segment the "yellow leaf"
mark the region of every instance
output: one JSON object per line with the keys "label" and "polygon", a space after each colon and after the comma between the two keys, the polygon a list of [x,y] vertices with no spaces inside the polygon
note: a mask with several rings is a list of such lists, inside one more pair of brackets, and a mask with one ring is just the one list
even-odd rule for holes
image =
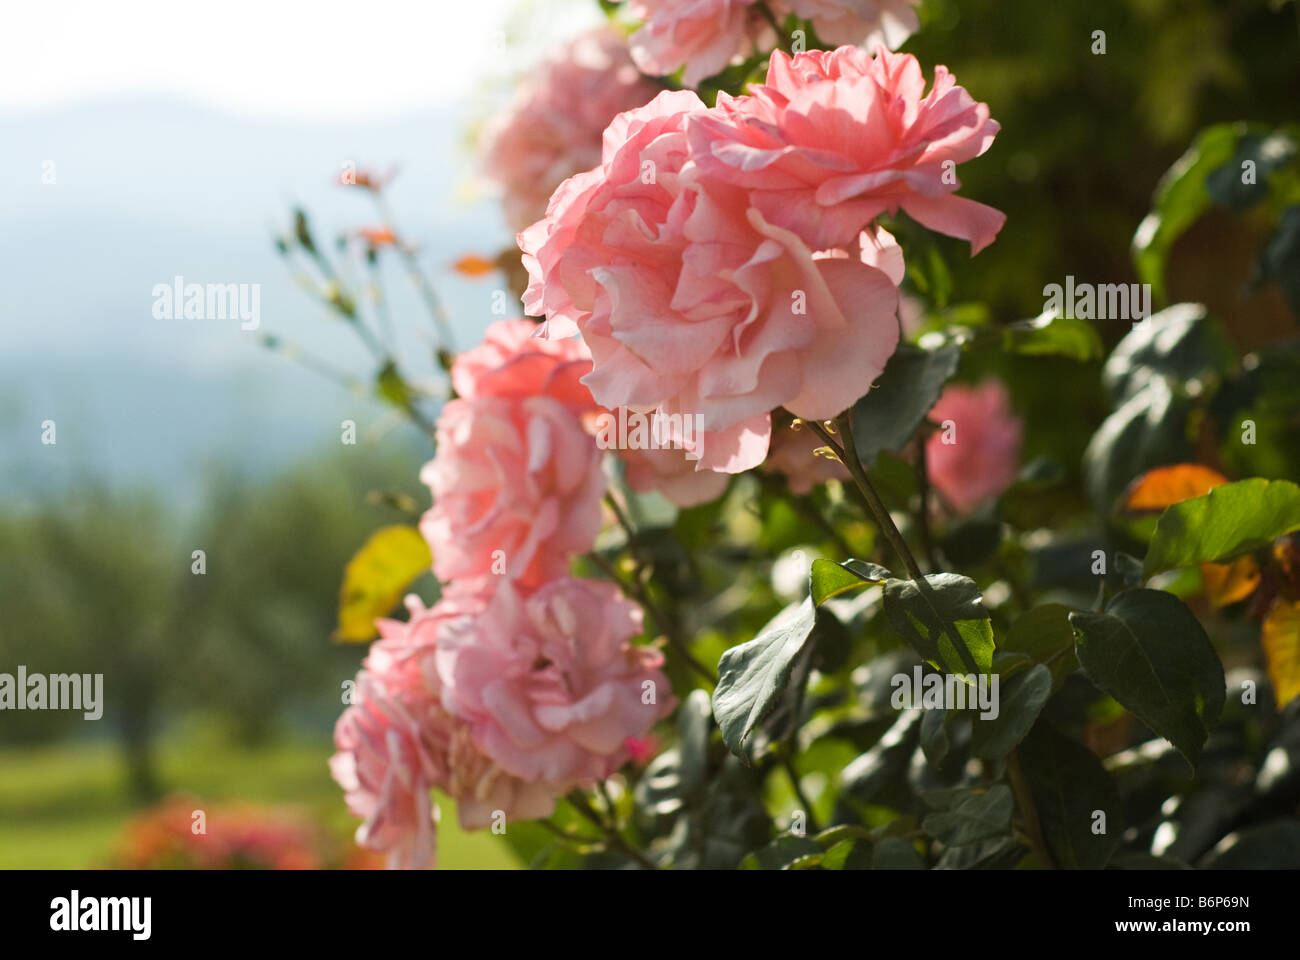
{"label": "yellow leaf", "polygon": [[1273,686],[1278,708],[1282,708],[1300,693],[1300,603],[1287,601],[1284,597],[1277,597],[1262,626],[1261,639],[1270,679]]}
{"label": "yellow leaf", "polygon": [[432,560],[427,543],[413,526],[393,525],[377,530],[347,564],[339,597],[338,626],[333,638],[345,642],[366,642],[378,635],[374,620],[390,613],[414,580],[430,568]]}
{"label": "yellow leaf", "polygon": [[1217,607],[1227,606],[1245,599],[1256,589],[1261,581],[1261,574],[1258,563],[1252,556],[1246,555],[1237,558],[1226,564],[1205,563],[1201,565],[1202,579],[1207,598],[1211,604]]}

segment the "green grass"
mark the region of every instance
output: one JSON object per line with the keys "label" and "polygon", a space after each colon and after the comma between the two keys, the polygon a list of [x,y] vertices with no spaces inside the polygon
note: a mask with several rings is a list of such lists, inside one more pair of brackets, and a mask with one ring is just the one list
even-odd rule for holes
{"label": "green grass", "polygon": [[[71,743],[31,748],[0,748],[0,868],[96,868],[109,866],[123,826],[143,809],[132,800],[118,751],[113,743]],[[211,804],[239,803],[294,807],[341,838],[350,836],[359,822],[346,811],[340,789],[330,778],[325,761],[333,748],[329,741],[279,740],[258,748],[241,747],[213,727],[189,725],[158,743],[157,770],[165,791],[189,794]],[[445,798],[439,798],[442,814],[439,829],[439,866],[446,868],[517,868],[521,865],[502,840],[486,832],[466,833],[458,828],[453,805]]]}

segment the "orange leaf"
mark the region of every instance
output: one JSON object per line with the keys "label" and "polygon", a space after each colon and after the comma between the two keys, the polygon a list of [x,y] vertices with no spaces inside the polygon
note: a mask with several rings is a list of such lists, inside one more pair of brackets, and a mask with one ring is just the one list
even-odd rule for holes
{"label": "orange leaf", "polygon": [[1261,574],[1258,564],[1251,555],[1239,557],[1227,564],[1206,563],[1201,565],[1201,575],[1207,598],[1213,606],[1222,607],[1244,600],[1256,589],[1261,581]]}
{"label": "orange leaf", "polygon": [[467,254],[456,261],[453,266],[455,270],[463,275],[471,277],[478,277],[488,274],[497,270],[497,263],[476,254]]}
{"label": "orange leaf", "polygon": [[393,231],[387,227],[372,227],[358,230],[356,235],[366,241],[372,246],[381,247],[395,244],[397,239]]}
{"label": "orange leaf", "polygon": [[1262,626],[1261,639],[1269,676],[1273,686],[1278,708],[1282,708],[1300,693],[1300,603],[1290,601],[1278,596]]}
{"label": "orange leaf", "polygon": [[1228,479],[1216,471],[1198,464],[1181,464],[1152,470],[1138,478],[1130,487],[1124,507],[1127,512],[1161,511],[1173,504],[1206,494],[1214,487],[1227,483]]}

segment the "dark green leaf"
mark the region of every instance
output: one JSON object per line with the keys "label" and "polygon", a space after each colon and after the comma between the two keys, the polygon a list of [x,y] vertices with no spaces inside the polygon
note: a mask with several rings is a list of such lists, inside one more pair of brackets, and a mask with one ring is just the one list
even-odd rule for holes
{"label": "dark green leaf", "polygon": [[1023,740],[1033,726],[1052,692],[1052,673],[1047,666],[1038,663],[1030,670],[1010,678],[1000,691],[998,715],[987,719],[977,713],[974,717],[970,748],[972,755],[987,759],[1000,759]]}
{"label": "dark green leaf", "polygon": [[928,834],[948,846],[959,846],[992,838],[1009,832],[1013,801],[1010,788],[1002,784],[996,784],[983,793],[970,793],[954,804],[949,810],[931,814],[924,819],[923,828]]}
{"label": "dark green leaf", "polygon": [[897,451],[904,447],[937,399],[945,383],[956,371],[961,352],[960,345],[950,344],[930,352],[904,344],[894,353],[874,387],[854,405],[854,437],[858,454],[864,465],[871,465],[881,450]]}
{"label": "dark green leaf", "polygon": [[[1104,867],[1119,844],[1123,826],[1120,820],[1123,808],[1117,789],[1098,758],[1083,746],[1043,724],[1038,724],[1019,748],[1019,757],[1045,840],[1058,867],[1097,869]],[[1093,832],[1101,829],[1098,813],[1105,815],[1105,833]]]}
{"label": "dark green leaf", "polygon": [[1203,304],[1181,303],[1161,311],[1136,324],[1118,343],[1103,366],[1102,382],[1113,403],[1119,404],[1136,395],[1153,379],[1164,378],[1177,384],[1222,375],[1235,363],[1235,352],[1218,324],[1209,318]]}
{"label": "dark green leaf", "polygon": [[1108,510],[1116,496],[1137,476],[1155,467],[1186,460],[1191,450],[1186,435],[1186,424],[1192,405],[1184,396],[1174,394],[1165,379],[1157,378],[1150,381],[1109,416],[1094,434],[1085,450],[1083,464],[1086,487],[1090,498],[1098,509]]}
{"label": "dark green leaf", "polygon": [[874,849],[871,864],[872,870],[924,870],[925,865],[912,843],[899,837],[887,837],[879,842]]}
{"label": "dark green leaf", "polygon": [[1222,712],[1226,693],[1222,664],[1202,626],[1182,601],[1168,592],[1146,589],[1129,589],[1114,596],[1103,613],[1072,612],[1070,619],[1076,633],[1076,652],[1081,666],[1096,684],[1159,735],[1167,738],[1194,767],[1210,730]]}

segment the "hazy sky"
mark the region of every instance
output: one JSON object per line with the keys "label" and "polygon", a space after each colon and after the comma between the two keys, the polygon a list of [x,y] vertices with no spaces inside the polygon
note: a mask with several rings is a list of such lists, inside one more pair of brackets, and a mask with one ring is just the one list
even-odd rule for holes
{"label": "hazy sky", "polygon": [[532,59],[546,45],[601,17],[594,0],[208,0],[43,0],[37,3],[7,3],[0,38],[0,112],[35,111],[80,100],[162,94],[192,98],[240,113],[331,119],[393,114],[466,96],[495,76],[508,76]]}

